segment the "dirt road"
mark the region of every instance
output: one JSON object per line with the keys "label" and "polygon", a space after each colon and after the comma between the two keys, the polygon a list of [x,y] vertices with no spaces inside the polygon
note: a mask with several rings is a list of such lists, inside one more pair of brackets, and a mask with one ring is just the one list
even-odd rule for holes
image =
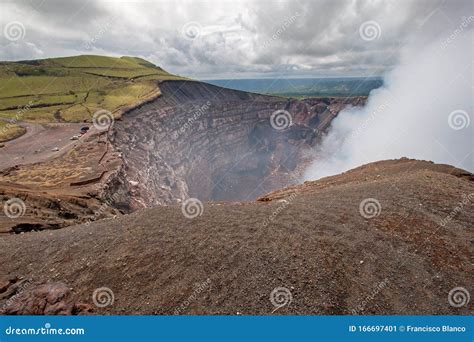
{"label": "dirt road", "polygon": [[[17,165],[21,165],[42,162],[55,158],[65,153],[79,141],[70,139],[73,135],[79,135],[80,128],[88,124],[78,123],[64,123],[38,124],[23,122],[15,122],[19,125],[26,128],[27,132],[16,139],[6,142],[4,147],[0,149],[0,170]],[[60,151],[53,151],[56,147]]]}

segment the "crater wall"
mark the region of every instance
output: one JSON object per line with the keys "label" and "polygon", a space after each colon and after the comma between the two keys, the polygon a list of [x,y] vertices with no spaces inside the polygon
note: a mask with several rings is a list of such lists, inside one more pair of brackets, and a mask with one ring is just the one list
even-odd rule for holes
{"label": "crater wall", "polygon": [[[361,97],[343,98],[324,98],[299,100],[261,95],[232,90],[194,81],[167,81],[159,84],[163,96],[128,113],[115,123],[112,138],[113,143],[122,154],[124,165],[119,177],[120,186],[129,196],[122,198],[121,206],[129,206],[132,210],[143,207],[179,202],[189,197],[196,197],[203,201],[239,201],[252,200],[265,193],[298,182],[299,174],[307,161],[309,149],[316,144],[334,116],[347,105],[362,105],[366,99]],[[271,115],[278,110],[284,110],[291,114],[291,125],[282,129],[274,128],[271,124]]]}

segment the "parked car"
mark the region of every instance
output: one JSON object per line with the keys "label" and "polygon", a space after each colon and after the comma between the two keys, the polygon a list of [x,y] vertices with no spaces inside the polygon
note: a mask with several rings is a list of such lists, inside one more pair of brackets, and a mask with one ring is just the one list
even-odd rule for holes
{"label": "parked car", "polygon": [[60,150],[59,147],[55,147],[51,150],[54,152],[56,152]]}

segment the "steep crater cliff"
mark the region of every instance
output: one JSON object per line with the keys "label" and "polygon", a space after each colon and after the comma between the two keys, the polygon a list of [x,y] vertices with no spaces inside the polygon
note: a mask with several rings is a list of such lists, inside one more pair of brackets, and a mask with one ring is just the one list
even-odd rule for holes
{"label": "steep crater cliff", "polygon": [[[160,83],[161,97],[128,113],[115,123],[111,139],[114,145],[122,154],[124,166],[119,175],[116,187],[110,188],[122,194],[115,205],[133,210],[139,208],[179,202],[193,196],[203,201],[214,200],[236,201],[251,200],[265,193],[298,182],[300,172],[308,161],[310,148],[317,143],[319,138],[335,115],[347,105],[363,105],[365,98],[360,97],[344,98],[324,98],[300,100],[260,95],[232,90],[194,81],[168,81]],[[275,122],[280,119],[286,122]]]}

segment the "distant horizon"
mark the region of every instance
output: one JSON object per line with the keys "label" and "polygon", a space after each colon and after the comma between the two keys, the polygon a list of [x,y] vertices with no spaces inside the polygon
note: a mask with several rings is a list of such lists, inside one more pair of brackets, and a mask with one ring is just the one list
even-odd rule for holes
{"label": "distant horizon", "polygon": [[[334,79],[360,78],[369,79],[382,79],[384,75],[371,75],[367,76],[363,75],[341,75],[313,76],[315,75],[307,76],[293,76],[288,76],[283,77],[271,76],[261,76],[230,78],[231,77],[215,78],[195,78],[199,81],[217,81],[240,80],[254,80],[277,79],[299,80],[306,79],[325,79],[329,78]],[[1,60],[0,63],[17,63],[52,59],[67,58],[71,58],[83,56],[97,56],[115,58],[130,57],[143,59],[173,74],[186,77],[192,77],[187,75],[173,72],[165,68],[160,64],[149,60],[145,57],[137,55],[103,54],[79,54],[77,55],[66,55],[52,56],[39,58],[6,60]]]}
{"label": "distant horizon", "polygon": [[315,79],[325,79],[329,78],[334,79],[346,79],[350,78],[355,79],[362,79],[360,78],[369,79],[383,79],[383,75],[374,76],[319,76],[297,77],[262,77],[240,78],[201,78],[197,80],[202,81],[214,81],[247,80],[272,80],[276,79],[285,80],[294,80]]}
{"label": "distant horizon", "polygon": [[218,86],[241,91],[251,92],[272,95],[295,97],[346,96],[368,96],[371,91],[382,86],[384,82],[382,77],[374,76],[365,77],[349,76],[343,77],[311,77],[289,78],[269,78],[227,79],[201,80],[199,81]]}
{"label": "distant horizon", "polygon": [[[214,78],[203,78],[197,77],[196,80],[205,82],[206,81],[218,81],[241,80],[273,80],[277,79],[284,80],[293,80],[316,79],[325,79],[329,78],[334,79],[345,79],[349,78],[358,79],[362,78],[367,79],[382,79],[384,75],[372,75],[368,76],[364,75],[347,75],[343,76],[329,75],[327,76],[289,76],[285,77],[267,76],[242,77]],[[179,74],[169,70],[161,65],[149,60],[145,57],[141,56],[127,55],[103,54],[80,54],[76,55],[63,55],[38,58],[23,59],[5,60],[1,60],[0,63],[16,63],[36,61],[61,58],[71,58],[85,56],[97,56],[115,58],[130,57],[135,58],[139,58],[151,63],[160,68],[175,75],[193,78],[193,76],[189,76],[185,74]]]}

